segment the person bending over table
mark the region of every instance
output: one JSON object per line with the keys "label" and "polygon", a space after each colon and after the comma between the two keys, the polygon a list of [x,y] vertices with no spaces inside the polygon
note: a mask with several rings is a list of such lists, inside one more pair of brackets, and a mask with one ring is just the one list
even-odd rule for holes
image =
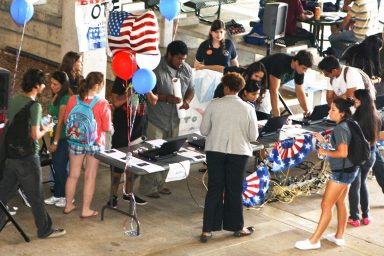
{"label": "person bending over table", "polygon": [[258,136],[257,121],[256,115],[253,107],[239,98],[238,93],[244,86],[245,82],[241,75],[237,73],[229,73],[223,76],[222,80],[225,96],[212,100],[205,110],[200,128],[201,134],[207,137],[205,147],[208,170],[208,190],[206,195],[204,212],[202,233],[199,240],[204,243],[211,239],[213,231],[219,231],[222,229],[234,232],[234,236],[239,237],[250,235],[255,231],[253,227],[244,228],[244,224],[242,204],[242,193],[243,181],[249,157],[252,156],[252,148],[250,142],[256,140]]}
{"label": "person bending over table", "polygon": [[345,99],[352,97],[355,90],[360,89],[364,89],[364,83],[360,72],[356,69],[348,66],[348,70],[345,77],[345,71],[347,66],[341,66],[337,58],[333,56],[328,56],[319,62],[318,67],[320,69],[324,76],[329,78],[326,95],[326,101],[330,106],[332,102],[336,97],[341,97]]}
{"label": "person bending over table", "polygon": [[[315,231],[310,238],[305,240],[296,242],[295,247],[301,250],[317,249],[321,247],[320,238],[330,223],[332,216],[332,209],[336,204],[337,212],[337,219],[338,221],[336,233],[326,234],[326,239],[339,246],[345,245],[344,235],[347,223],[347,210],[345,200],[348,193],[349,185],[353,182],[357,175],[357,169],[347,157],[348,153],[348,146],[351,140],[351,132],[348,125],[344,120],[350,118],[352,114],[350,109],[353,105],[353,100],[349,99],[335,98],[331,104],[329,113],[330,119],[336,122],[336,125],[332,132],[331,138],[331,142],[333,150],[328,150],[320,147],[317,154],[329,157],[332,174],[326,186],[321,204],[322,211],[318,225]],[[325,143],[323,136],[318,133],[313,134],[320,143]]]}
{"label": "person bending over table", "polygon": [[273,116],[280,116],[280,111],[278,105],[279,96],[278,92],[280,85],[294,79],[295,83],[295,89],[297,97],[299,101],[300,105],[304,112],[304,116],[308,116],[310,112],[308,108],[306,96],[304,90],[303,84],[304,80],[304,75],[308,68],[311,68],[313,64],[313,55],[309,51],[301,50],[295,56],[291,56],[287,54],[282,53],[278,53],[267,56],[260,60],[264,65],[267,72],[271,106]]}
{"label": "person bending over table", "polygon": [[215,20],[212,24],[210,30],[208,39],[201,43],[197,51],[196,55],[196,59],[194,63],[194,67],[198,70],[204,69],[208,69],[216,71],[223,73],[225,67],[234,66],[238,67],[239,65],[237,57],[237,53],[234,45],[231,40],[225,38],[225,34],[226,30],[224,22],[220,20]]}
{"label": "person bending over table", "polygon": [[[130,96],[126,86],[129,85],[130,81],[127,82],[116,76],[112,89],[112,101],[114,108],[112,121],[113,119],[114,132],[112,136],[112,148],[128,147],[128,133],[130,125],[130,122],[134,122],[130,136],[130,142],[140,138],[146,134],[147,119],[146,114],[146,100],[151,104],[156,104],[158,98],[151,92],[147,93],[146,96],[138,95],[139,101],[136,112],[132,113],[127,106],[127,100]],[[107,205],[114,207],[117,207],[118,201],[117,192],[121,177],[125,170],[115,167],[110,167],[114,169],[113,179],[111,188],[112,200],[108,200]],[[133,194],[133,190],[131,182],[131,173],[126,171],[125,186],[123,190],[123,199],[129,201]],[[144,205],[148,202],[136,195],[135,195],[135,200],[138,205]],[[136,118],[133,120],[133,115]],[[128,123],[128,116],[130,121]]]}
{"label": "person bending over table", "polygon": [[[157,79],[156,85],[153,91],[158,97],[157,105],[148,105],[148,110],[147,114],[148,120],[147,137],[150,139],[165,139],[175,137],[179,135],[179,128],[180,120],[177,109],[177,104],[181,103],[180,109],[189,109],[189,104],[194,96],[194,86],[192,82],[192,69],[185,61],[187,57],[188,51],[187,45],[182,41],[177,40],[170,43],[167,48],[165,57],[163,56],[159,65],[154,71]],[[140,192],[148,197],[159,198],[161,193],[168,195],[172,193],[169,189],[164,187],[166,177],[168,172],[165,171],[141,176]],[[181,91],[182,98],[175,96],[174,91],[177,81],[180,81]]]}

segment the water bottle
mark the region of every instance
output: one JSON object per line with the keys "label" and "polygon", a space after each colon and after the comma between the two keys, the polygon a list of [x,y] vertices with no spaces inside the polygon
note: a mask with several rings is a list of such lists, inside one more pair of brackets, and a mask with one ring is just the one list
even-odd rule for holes
{"label": "water bottle", "polygon": [[131,152],[127,152],[126,157],[126,167],[131,167],[132,163],[131,165],[131,162],[133,158],[132,153]]}
{"label": "water bottle", "polygon": [[[318,154],[318,159],[322,160],[326,158],[326,156],[324,155]],[[326,149],[327,147],[328,146],[324,143],[321,143],[320,148]]]}
{"label": "water bottle", "polygon": [[46,126],[50,124],[51,124],[52,120],[52,116],[48,114],[49,115],[44,116],[41,120],[41,124],[42,126]]}

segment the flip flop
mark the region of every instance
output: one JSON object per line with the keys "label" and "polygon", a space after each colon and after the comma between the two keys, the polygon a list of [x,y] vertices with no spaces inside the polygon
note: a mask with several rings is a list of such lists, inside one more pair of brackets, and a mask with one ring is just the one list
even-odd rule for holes
{"label": "flip flop", "polygon": [[80,218],[83,219],[92,218],[97,217],[99,213],[98,212],[94,210],[91,215],[85,216],[81,215]]}
{"label": "flip flop", "polygon": [[65,211],[65,207],[63,210],[63,214],[69,214],[77,209],[76,205],[75,207],[68,211]]}

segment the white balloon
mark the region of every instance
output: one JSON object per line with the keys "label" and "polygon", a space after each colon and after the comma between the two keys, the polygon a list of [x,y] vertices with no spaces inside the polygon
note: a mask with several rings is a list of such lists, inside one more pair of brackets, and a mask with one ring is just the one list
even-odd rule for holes
{"label": "white balloon", "polygon": [[139,67],[143,69],[144,68],[151,70],[154,70],[159,64],[161,58],[161,54],[156,55],[142,54],[136,53],[136,62]]}
{"label": "white balloon", "polygon": [[32,4],[36,4],[35,3],[41,0],[26,0]]}

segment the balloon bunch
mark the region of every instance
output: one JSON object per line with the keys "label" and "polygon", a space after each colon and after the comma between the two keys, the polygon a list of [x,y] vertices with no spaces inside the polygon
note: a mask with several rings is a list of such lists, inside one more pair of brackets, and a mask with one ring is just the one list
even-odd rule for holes
{"label": "balloon bunch", "polygon": [[[156,76],[152,70],[156,68],[160,62],[161,56],[160,54],[158,55],[134,54],[128,51],[121,51],[116,53],[112,59],[112,69],[117,76],[124,80],[130,80],[132,77],[132,85],[136,93],[145,94],[151,91],[155,87],[156,83]],[[140,67],[140,69],[137,68]]]}

